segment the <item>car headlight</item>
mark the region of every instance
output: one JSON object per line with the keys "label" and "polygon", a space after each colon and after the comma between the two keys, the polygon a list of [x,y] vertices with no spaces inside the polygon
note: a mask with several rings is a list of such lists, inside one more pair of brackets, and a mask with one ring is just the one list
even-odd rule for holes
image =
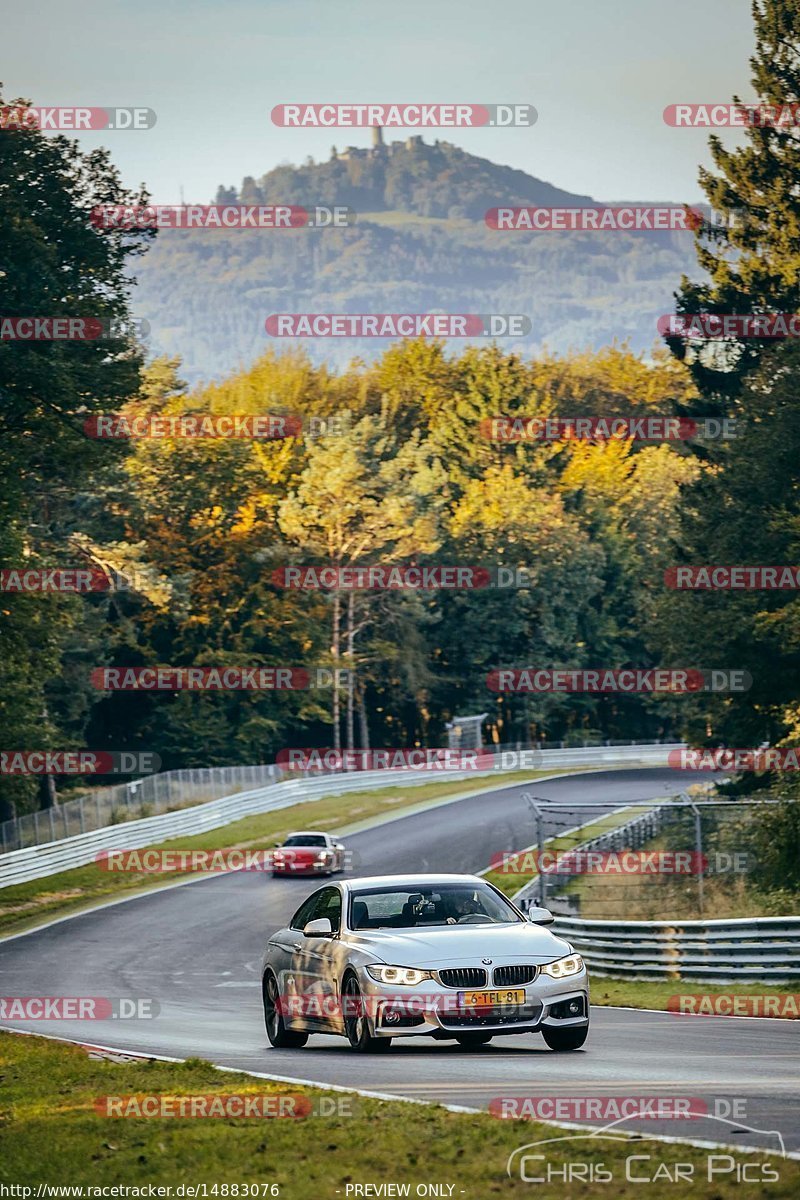
{"label": "car headlight", "polygon": [[558,979],[576,974],[583,970],[584,964],[581,956],[577,954],[572,954],[540,967],[541,972],[550,976]]}
{"label": "car headlight", "polygon": [[317,856],[318,860],[326,861],[333,857],[333,852],[327,849],[319,852]]}
{"label": "car headlight", "polygon": [[366,968],[368,974],[376,981],[387,984],[404,985],[414,985],[433,977],[431,972],[423,970],[398,966],[372,965]]}

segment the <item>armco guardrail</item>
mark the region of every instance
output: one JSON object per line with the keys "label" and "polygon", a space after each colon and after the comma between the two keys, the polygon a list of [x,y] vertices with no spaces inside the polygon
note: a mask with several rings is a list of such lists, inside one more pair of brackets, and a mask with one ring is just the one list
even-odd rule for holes
{"label": "armco guardrail", "polygon": [[591,972],[605,976],[647,980],[660,979],[729,984],[735,983],[782,984],[800,981],[800,917],[640,922],[584,920],[558,917],[552,927],[553,932],[571,942],[584,958]]}
{"label": "armco guardrail", "polygon": [[[9,852],[0,856],[0,889],[91,863],[100,851],[110,849],[133,849],[182,836],[193,836],[257,813],[271,811],[341,793],[390,786],[402,786],[477,777],[496,778],[502,784],[502,771],[462,771],[458,772],[401,770],[396,771],[350,772],[293,779],[210,801],[177,811],[125,822],[60,840]],[[556,769],[569,766],[630,764],[665,765],[670,750],[682,747],[679,743],[645,746],[592,747],[557,750],[532,751],[531,769]]]}
{"label": "armco guardrail", "polygon": [[[182,768],[136,778],[124,783],[94,788],[71,798],[65,797],[55,806],[19,815],[0,823],[0,854],[53,842],[131,820],[173,811],[274,784],[287,777],[287,772],[276,763],[249,765]],[[597,749],[599,744],[583,741],[580,746],[567,747],[564,743],[537,743],[533,746],[520,743],[487,747],[487,751],[495,755],[538,754],[543,751],[590,748]],[[636,742],[606,742],[603,747],[634,746]],[[316,774],[330,774],[326,769]],[[533,767],[533,761],[523,765]]]}

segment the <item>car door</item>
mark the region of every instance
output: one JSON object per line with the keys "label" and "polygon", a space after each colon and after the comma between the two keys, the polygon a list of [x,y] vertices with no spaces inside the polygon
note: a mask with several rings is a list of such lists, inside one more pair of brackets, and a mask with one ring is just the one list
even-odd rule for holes
{"label": "car door", "polygon": [[312,897],[314,904],[309,910],[310,915],[301,909],[298,914],[304,926],[313,920],[328,919],[334,932],[334,937],[318,936],[306,937],[300,929],[291,931],[297,934],[292,955],[292,968],[293,984],[305,1014],[304,1021],[308,1026],[340,1028],[338,991],[339,965],[342,949],[338,936],[341,928],[342,900],[340,888],[329,886],[321,889]]}
{"label": "car door", "polygon": [[301,988],[296,973],[296,956],[303,946],[302,929],[313,917],[313,912],[319,897],[319,892],[315,892],[306,899],[290,920],[287,926],[274,934],[270,940],[267,959],[275,972],[284,1019],[289,1026],[305,1023],[302,1008]]}

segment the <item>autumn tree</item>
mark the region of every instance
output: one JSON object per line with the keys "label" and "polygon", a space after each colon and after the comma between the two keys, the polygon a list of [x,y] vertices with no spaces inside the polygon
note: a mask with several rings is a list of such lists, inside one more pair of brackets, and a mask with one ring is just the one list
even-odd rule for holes
{"label": "autumn tree", "polygon": [[[305,466],[297,485],[280,505],[279,526],[288,540],[319,563],[338,568],[413,559],[433,552],[440,544],[437,495],[445,475],[418,433],[402,441],[383,410],[380,414],[364,416],[353,425],[347,437],[322,437],[309,447]],[[355,639],[369,621],[373,596],[348,592],[344,602],[341,588],[331,590],[331,657],[335,672],[344,658],[349,672],[346,704],[348,748],[354,747],[354,697],[363,695],[356,683]],[[333,688],[332,711],[334,746],[340,748],[340,693],[336,674]],[[344,604],[345,650],[341,647]]]}

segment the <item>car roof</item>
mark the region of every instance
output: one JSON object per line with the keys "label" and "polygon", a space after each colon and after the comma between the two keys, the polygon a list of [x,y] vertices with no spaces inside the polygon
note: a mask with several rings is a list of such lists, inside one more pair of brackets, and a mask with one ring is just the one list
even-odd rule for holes
{"label": "car roof", "polygon": [[464,874],[446,874],[405,874],[374,876],[351,879],[341,881],[341,887],[352,892],[375,887],[386,886],[403,887],[435,886],[441,884],[466,883],[473,884],[481,884],[486,881],[476,875]]}
{"label": "car roof", "polygon": [[314,836],[330,836],[330,835],[320,830],[295,830],[285,835],[288,837],[313,835]]}

